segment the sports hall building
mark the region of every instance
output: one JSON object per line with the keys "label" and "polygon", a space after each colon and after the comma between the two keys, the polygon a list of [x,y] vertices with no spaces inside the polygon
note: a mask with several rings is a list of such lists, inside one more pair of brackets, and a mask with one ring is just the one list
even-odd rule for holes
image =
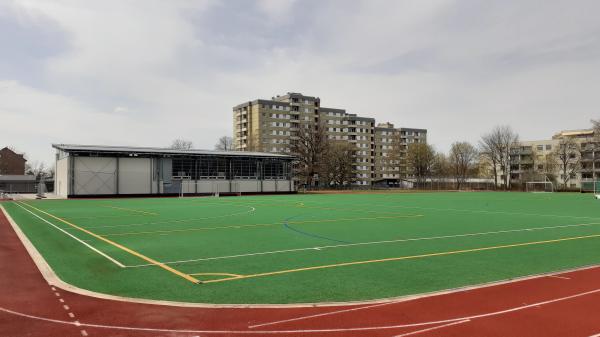
{"label": "sports hall building", "polygon": [[274,193],[293,193],[295,190],[292,179],[292,156],[272,153],[226,151],[186,150],[140,147],[52,144],[57,151],[56,158],[55,193],[59,196],[66,197],[137,196],[175,195],[212,195]]}

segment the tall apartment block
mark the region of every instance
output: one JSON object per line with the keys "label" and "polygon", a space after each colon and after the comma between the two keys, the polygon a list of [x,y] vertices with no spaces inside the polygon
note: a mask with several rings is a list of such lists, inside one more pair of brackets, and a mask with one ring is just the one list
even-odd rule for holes
{"label": "tall apartment block", "polygon": [[427,129],[395,128],[392,123],[376,124],[374,118],[362,117],[348,113],[343,109],[322,107],[319,97],[307,96],[297,93],[289,93],[285,95],[273,97],[271,100],[259,99],[239,104],[233,108],[234,144],[235,149],[239,151],[252,151],[286,153],[290,153],[290,144],[301,127],[306,124],[322,123],[326,128],[326,134],[329,139],[341,141],[347,141],[355,145],[357,149],[354,158],[354,168],[356,172],[356,185],[369,186],[378,181],[393,180],[399,181],[404,168],[398,163],[390,159],[393,139],[402,139],[402,147],[405,151],[409,143],[426,142]]}

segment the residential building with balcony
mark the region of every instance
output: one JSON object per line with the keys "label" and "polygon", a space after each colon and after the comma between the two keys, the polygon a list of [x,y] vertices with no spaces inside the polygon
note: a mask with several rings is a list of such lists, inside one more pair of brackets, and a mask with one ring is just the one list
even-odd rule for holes
{"label": "residential building with balcony", "polygon": [[290,143],[296,139],[298,130],[302,127],[318,124],[324,126],[326,136],[331,140],[348,142],[357,147],[353,157],[353,165],[356,177],[355,185],[370,186],[379,179],[393,178],[400,179],[399,164],[388,161],[393,139],[405,142],[404,149],[412,142],[426,142],[427,129],[396,128],[390,123],[376,125],[374,118],[347,113],[345,109],[322,107],[320,98],[299,93],[288,93],[285,95],[273,97],[269,100],[261,99],[245,102],[233,107],[234,149],[241,151],[257,151],[289,154],[291,150]]}

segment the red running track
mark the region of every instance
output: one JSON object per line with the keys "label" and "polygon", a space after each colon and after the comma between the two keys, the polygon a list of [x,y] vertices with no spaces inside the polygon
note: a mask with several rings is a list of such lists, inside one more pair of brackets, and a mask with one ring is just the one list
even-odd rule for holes
{"label": "red running track", "polygon": [[48,285],[1,211],[0,214],[0,337],[101,336],[292,336],[397,337],[404,336],[430,337],[434,336],[455,337],[481,336],[490,337],[499,336],[588,337],[600,334],[600,266],[548,276],[543,276],[519,281],[409,300],[380,303],[330,307],[281,308],[191,308],[135,303],[102,299],[73,293]]}

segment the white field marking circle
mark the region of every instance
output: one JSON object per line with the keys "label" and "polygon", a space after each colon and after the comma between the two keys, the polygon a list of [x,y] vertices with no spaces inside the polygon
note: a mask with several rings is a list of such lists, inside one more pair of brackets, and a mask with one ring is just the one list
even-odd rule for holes
{"label": "white field marking circle", "polygon": [[31,315],[0,307],[0,312],[4,312],[12,315],[54,323],[73,325],[84,327],[136,331],[165,332],[188,333],[236,334],[279,334],[302,333],[315,333],[332,332],[355,331],[383,330],[392,329],[458,322],[499,315],[524,310],[530,308],[567,300],[600,292],[600,288],[590,291],[564,297],[531,304],[493,312],[457,318],[436,321],[415,323],[402,324],[386,326],[361,327],[347,328],[313,329],[283,330],[272,331],[274,330],[214,330],[170,329],[152,328],[125,326],[107,325],[88,323],[66,321]]}
{"label": "white field marking circle", "polygon": [[[340,248],[356,246],[371,245],[393,243],[443,239],[463,237],[478,236],[497,234],[531,231],[577,227],[585,227],[597,225],[600,225],[600,221],[599,223],[591,223],[567,225],[552,226],[528,228],[523,229],[505,230],[485,232],[460,234],[442,236],[426,237],[406,239],[375,241],[333,245],[300,248],[272,251],[261,252],[241,254],[223,256],[200,258],[174,261],[160,262],[166,264],[176,264],[225,259],[230,259],[255,256],[276,254],[312,250],[318,250],[336,248]],[[155,266],[152,264],[140,264],[136,265],[128,265],[127,268],[148,267]]]}
{"label": "white field marking circle", "polygon": [[70,233],[66,231],[62,228],[32,212],[28,209],[24,207],[17,201],[16,205],[34,216],[62,232],[68,236],[74,239],[90,249],[96,253],[104,257],[113,263],[121,268],[126,268],[122,263],[106,254],[106,253],[102,252],[88,243],[83,241],[77,237]]}
{"label": "white field marking circle", "polygon": [[138,223],[128,224],[114,225],[92,226],[87,226],[84,228],[88,229],[109,228],[121,227],[138,226],[160,224],[167,224],[189,222],[201,220],[209,220],[219,218],[229,217],[251,213],[256,211],[255,207],[249,206],[241,205],[241,207],[247,207],[248,210],[241,212],[227,214],[216,216],[211,217],[193,218],[174,220],[168,220],[153,222]]}

